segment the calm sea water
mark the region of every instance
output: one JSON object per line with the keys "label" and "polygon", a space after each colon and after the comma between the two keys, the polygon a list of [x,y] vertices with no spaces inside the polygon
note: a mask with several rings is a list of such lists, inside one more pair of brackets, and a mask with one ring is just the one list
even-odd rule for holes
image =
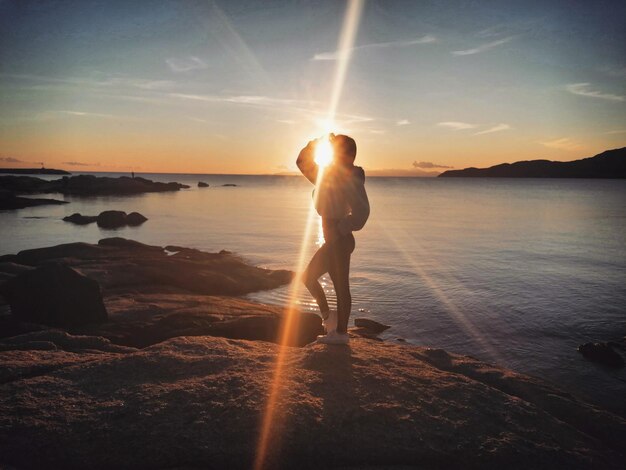
{"label": "calm sea water", "polygon": [[[352,264],[353,315],[373,318],[393,326],[385,335],[390,340],[400,337],[414,344],[434,346],[493,362],[541,377],[626,415],[626,371],[615,371],[587,362],[575,350],[581,342],[615,340],[626,335],[626,180],[501,179],[428,179],[370,178],[367,183],[373,213],[365,229],[356,234],[357,245]],[[75,241],[95,242],[104,237],[120,236],[158,245],[174,244],[212,251],[227,249],[237,252],[250,261],[264,267],[296,269],[311,202],[311,186],[304,178],[269,176],[173,175],[141,175],[158,181],[178,181],[192,185],[191,189],[178,192],[124,197],[66,198],[71,204],[0,212],[0,254]],[[150,219],[143,226],[112,231],[101,230],[94,224],[82,227],[63,222],[61,218],[74,212],[93,214],[110,209],[141,212]],[[286,303],[288,287],[250,296],[265,303]],[[316,217],[305,253],[308,260],[320,241],[320,226]],[[303,308],[314,308],[304,291],[299,298]],[[196,185],[201,179],[212,186],[200,190]],[[221,187],[225,183],[235,183],[239,187]]]}

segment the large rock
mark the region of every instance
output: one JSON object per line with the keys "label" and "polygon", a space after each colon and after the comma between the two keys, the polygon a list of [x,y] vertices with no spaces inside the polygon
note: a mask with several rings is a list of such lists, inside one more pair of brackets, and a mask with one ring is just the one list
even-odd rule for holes
{"label": "large rock", "polygon": [[0,285],[0,292],[10,306],[12,314],[22,321],[37,323],[53,326],[76,326],[106,321],[107,315],[98,283],[75,270],[61,263],[49,263],[32,270],[26,271]]}
{"label": "large rock", "polygon": [[[111,322],[101,324],[71,327],[67,329],[75,333],[103,336],[118,344],[139,347],[143,347],[180,335],[209,335],[269,341],[277,341],[285,318],[284,308],[259,304],[239,297],[251,292],[275,288],[290,282],[293,275],[290,271],[262,269],[245,263],[241,258],[229,252],[210,253],[178,246],[157,247],[121,238],[106,238],[95,245],[84,243],[74,243],[23,251],[16,255],[0,256],[0,276],[10,277],[16,265],[26,269],[41,266],[50,262],[62,262],[76,268],[100,284]],[[301,346],[310,342],[323,333],[320,317],[312,313],[299,312],[290,344]],[[0,337],[29,331],[31,326],[4,319],[0,315]],[[7,267],[6,272],[2,272],[3,265]]]}
{"label": "large rock", "polygon": [[96,221],[98,226],[102,228],[111,229],[119,228],[127,225],[127,215],[124,211],[110,210],[108,211],[104,211],[99,214]]}
{"label": "large rock", "polygon": [[[460,468],[485,469],[623,469],[626,421],[539,380],[444,351],[357,339],[347,347],[313,345],[302,348],[283,348],[271,343],[204,337],[180,337],[140,350],[116,350],[106,341],[40,332],[0,344],[0,411],[0,468],[207,468],[250,469],[258,454],[259,435],[264,418],[269,424],[268,446],[263,468],[437,469]],[[276,391],[272,415],[265,414],[269,391]],[[275,372],[279,352],[283,369],[278,381]]]}
{"label": "large rock", "polygon": [[200,189],[201,188],[209,187],[209,184],[205,182],[200,181],[200,183],[199,181],[197,185]]}

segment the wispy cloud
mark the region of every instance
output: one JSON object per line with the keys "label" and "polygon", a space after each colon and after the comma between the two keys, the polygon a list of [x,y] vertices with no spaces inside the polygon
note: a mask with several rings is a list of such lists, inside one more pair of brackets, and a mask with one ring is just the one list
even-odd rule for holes
{"label": "wispy cloud", "polygon": [[396,123],[397,126],[403,126],[411,124],[409,123],[411,122],[407,119],[400,119],[402,120],[398,120]]}
{"label": "wispy cloud", "polygon": [[582,147],[580,144],[573,141],[568,138],[562,138],[544,142],[539,142],[540,144],[550,148],[552,148],[571,151],[579,149]]}
{"label": "wispy cloud", "polygon": [[447,121],[445,122],[441,122],[437,123],[437,126],[445,127],[450,128],[456,130],[462,130],[475,128],[478,127],[474,124],[467,123],[465,122],[451,121]]}
{"label": "wispy cloud", "polygon": [[166,63],[171,70],[176,73],[187,72],[194,70],[200,70],[208,68],[207,64],[201,59],[195,56],[187,56],[189,57],[177,58],[169,58],[165,60]]}
{"label": "wispy cloud", "polygon": [[496,132],[507,130],[511,129],[511,126],[507,124],[503,123],[497,125],[482,131],[478,132],[477,132],[473,135],[481,135]]}
{"label": "wispy cloud", "polygon": [[58,113],[66,114],[76,116],[96,117],[105,118],[117,118],[119,117],[114,115],[108,114],[98,113],[88,112],[69,110],[60,110],[62,111],[58,111]]}
{"label": "wispy cloud", "polygon": [[433,169],[437,168],[448,169],[452,168],[454,167],[450,166],[429,162],[424,162],[413,161],[412,166],[416,168],[427,169]]}
{"label": "wispy cloud", "polygon": [[576,83],[574,84],[569,84],[565,87],[567,91],[573,94],[583,96],[603,99],[612,101],[621,102],[626,101],[626,97],[622,95],[618,95],[599,91],[590,89],[591,83]]}
{"label": "wispy cloud", "polygon": [[452,51],[451,54],[458,56],[463,56],[476,54],[481,53],[507,43],[512,40],[515,36],[510,36],[505,38],[497,40],[483,44],[471,49],[463,50]]}
{"label": "wispy cloud", "polygon": [[79,162],[77,162],[79,161],[66,161],[62,163],[69,166],[94,166],[99,167],[100,163]]}
{"label": "wispy cloud", "polygon": [[623,129],[619,130],[614,130],[605,132],[604,134],[608,135],[619,134],[626,133],[626,129]]}
{"label": "wispy cloud", "polygon": [[13,157],[0,157],[0,161],[8,163],[27,163],[26,161],[20,160]]}
{"label": "wispy cloud", "polygon": [[414,45],[431,43],[436,42],[437,39],[431,35],[427,35],[420,38],[410,40],[386,42],[369,44],[358,46],[348,49],[325,52],[318,53],[313,56],[312,60],[321,61],[328,61],[337,60],[344,56],[347,56],[356,51],[391,48],[394,47],[406,47]]}

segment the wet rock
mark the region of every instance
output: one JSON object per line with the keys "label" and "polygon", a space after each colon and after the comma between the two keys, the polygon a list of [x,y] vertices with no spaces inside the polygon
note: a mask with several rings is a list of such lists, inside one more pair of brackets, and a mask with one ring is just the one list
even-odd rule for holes
{"label": "wet rock", "polygon": [[113,229],[121,227],[127,225],[127,220],[126,222],[127,214],[122,211],[112,210],[108,210],[100,213],[96,220],[98,227],[109,229]]}
{"label": "wet rock", "polygon": [[619,368],[624,367],[625,363],[623,358],[606,343],[592,343],[591,342],[580,345],[577,350],[586,358],[592,361],[600,363],[607,366]]}
{"label": "wet rock", "polygon": [[98,283],[72,268],[60,263],[48,263],[22,273],[0,285],[0,293],[10,306],[11,314],[21,321],[37,323],[53,326],[76,326],[106,321],[107,315]]}
{"label": "wet rock", "polygon": [[137,212],[132,212],[126,216],[126,224],[130,226],[137,226],[142,224],[149,219],[146,218],[146,217],[141,214]]}
{"label": "wet rock", "polygon": [[200,181],[200,183],[199,181],[197,185],[200,189],[201,188],[209,187],[209,184],[205,182]]}
{"label": "wet rock", "polygon": [[97,221],[97,216],[90,216],[82,215],[79,213],[73,213],[72,215],[64,217],[63,220],[67,222],[73,223],[79,225],[86,225]]}
{"label": "wet rock", "polygon": [[224,187],[235,187],[239,185],[231,183],[227,183],[222,185]]}
{"label": "wet rock", "polygon": [[362,328],[370,333],[375,334],[379,334],[386,330],[390,328],[390,326],[381,323],[374,320],[363,318],[357,318],[353,321],[356,327]]}

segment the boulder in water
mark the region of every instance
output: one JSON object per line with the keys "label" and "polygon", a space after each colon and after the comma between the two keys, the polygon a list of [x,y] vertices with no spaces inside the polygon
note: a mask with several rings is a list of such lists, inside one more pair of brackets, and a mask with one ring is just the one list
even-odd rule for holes
{"label": "boulder in water", "polygon": [[130,226],[137,226],[142,224],[149,219],[146,218],[146,217],[141,214],[137,212],[132,212],[126,216],[126,224]]}
{"label": "boulder in water", "polygon": [[107,312],[103,303],[99,284],[94,280],[88,278],[65,264],[55,262],[42,265],[34,269],[25,271],[13,278],[0,285],[0,292],[10,306],[12,315],[21,321],[62,327],[83,325],[91,323],[103,322],[107,320]]}
{"label": "boulder in water", "polygon": [[97,221],[97,216],[89,216],[83,215],[79,213],[74,213],[74,214],[64,217],[63,220],[72,223],[79,225],[86,225]]}
{"label": "boulder in water", "polygon": [[592,343],[591,342],[580,345],[577,350],[586,358],[592,361],[600,363],[608,366],[622,368],[625,364],[624,359],[606,343]]}
{"label": "boulder in water", "polygon": [[390,326],[380,323],[374,320],[363,318],[356,318],[354,321],[355,326],[362,329],[366,330],[370,333],[374,334],[378,334],[390,328]]}
{"label": "boulder in water", "polygon": [[201,182],[198,182],[197,186],[200,188],[209,187],[209,184],[205,182],[199,181]]}

